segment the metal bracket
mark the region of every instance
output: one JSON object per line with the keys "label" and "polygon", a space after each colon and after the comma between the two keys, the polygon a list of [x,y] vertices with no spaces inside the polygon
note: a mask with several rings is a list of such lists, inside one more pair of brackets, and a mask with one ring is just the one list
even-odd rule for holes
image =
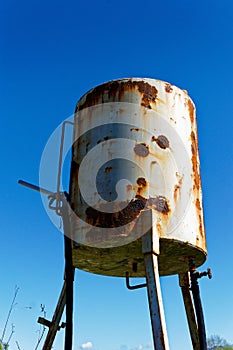
{"label": "metal bracket", "polygon": [[[51,328],[53,324],[52,322],[42,317],[39,317],[37,321],[38,323],[48,327]],[[62,322],[60,326],[57,327],[57,330],[58,332],[61,328],[65,328],[66,327],[66,323],[64,322]]]}
{"label": "metal bracket", "polygon": [[147,283],[146,283],[135,285],[131,286],[133,285],[130,285],[129,276],[129,272],[126,272],[126,287],[130,290],[134,290],[142,288],[147,287]]}

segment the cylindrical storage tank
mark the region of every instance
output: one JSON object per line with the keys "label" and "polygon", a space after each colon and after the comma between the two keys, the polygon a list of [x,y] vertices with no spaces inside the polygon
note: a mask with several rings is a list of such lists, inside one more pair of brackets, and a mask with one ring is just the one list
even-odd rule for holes
{"label": "cylindrical storage tank", "polygon": [[105,275],[122,276],[128,271],[131,276],[140,277],[145,276],[145,270],[141,237],[150,230],[159,237],[160,246],[159,263],[160,275],[169,275],[188,271],[189,259],[194,259],[197,267],[205,261],[207,252],[204,228],[195,107],[187,92],[165,82],[153,79],[131,78],[112,81],[93,88],[81,98],[76,107],[70,181],[70,203],[72,211],[70,217],[72,229],[73,249],[73,263],[75,267],[91,272]]}

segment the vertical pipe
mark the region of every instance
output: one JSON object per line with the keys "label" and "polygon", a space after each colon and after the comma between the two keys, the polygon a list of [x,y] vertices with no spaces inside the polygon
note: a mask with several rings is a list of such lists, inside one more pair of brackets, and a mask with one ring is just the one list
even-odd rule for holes
{"label": "vertical pipe", "polygon": [[65,344],[65,350],[72,350],[73,330],[73,288],[74,272],[72,258],[72,247],[71,232],[69,218],[68,213],[67,194],[63,201],[62,211],[62,215],[64,230],[64,237],[65,259],[65,269],[66,291],[66,321]]}
{"label": "vertical pipe", "polygon": [[191,291],[192,291],[195,308],[197,321],[198,327],[199,340],[200,344],[200,349],[203,350],[207,350],[206,332],[205,329],[204,317],[202,305],[200,296],[200,292],[199,288],[198,281],[197,279],[200,277],[199,273],[195,270],[191,270],[190,274],[191,278]]}
{"label": "vertical pipe", "polygon": [[193,347],[194,350],[200,350],[199,339],[197,326],[195,314],[192,300],[190,292],[190,285],[188,272],[180,274],[179,275],[179,284],[181,288],[187,319],[189,328],[190,335]]}

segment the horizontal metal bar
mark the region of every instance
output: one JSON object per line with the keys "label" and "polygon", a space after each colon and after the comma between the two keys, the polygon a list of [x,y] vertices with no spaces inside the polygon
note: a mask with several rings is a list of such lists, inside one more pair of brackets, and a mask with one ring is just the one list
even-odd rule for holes
{"label": "horizontal metal bar", "polygon": [[42,317],[39,317],[37,321],[39,323],[45,326],[50,327],[51,327],[52,322]]}
{"label": "horizontal metal bar", "polygon": [[18,180],[18,184],[22,185],[36,191],[49,195],[53,195],[55,193],[46,189],[30,183],[23,180]]}

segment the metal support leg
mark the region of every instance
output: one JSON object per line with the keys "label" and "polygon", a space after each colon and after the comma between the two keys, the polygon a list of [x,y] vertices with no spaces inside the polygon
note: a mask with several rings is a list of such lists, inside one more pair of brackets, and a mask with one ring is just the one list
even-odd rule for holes
{"label": "metal support leg", "polygon": [[65,193],[66,198],[64,198],[63,203],[61,210],[63,223],[64,233],[64,237],[65,259],[65,268],[66,290],[66,328],[65,341],[65,345],[64,350],[72,350],[73,330],[73,291],[74,271],[72,257],[72,248],[71,231],[69,218],[68,213],[68,197]]}
{"label": "metal support leg", "polygon": [[191,288],[196,314],[197,321],[200,346],[200,350],[207,350],[207,344],[205,327],[204,316],[201,300],[199,287],[198,283],[198,279],[204,276],[209,276],[207,277],[212,278],[212,274],[210,269],[204,272],[198,272],[196,269],[195,264],[193,260],[190,260],[190,268]]}
{"label": "metal support leg", "polygon": [[71,240],[67,237],[65,237],[66,264],[65,268],[66,288],[66,328],[65,341],[65,345],[64,349],[67,350],[72,350],[73,330],[73,288],[74,274],[74,270],[72,264],[72,250],[70,253],[71,247]]}
{"label": "metal support leg", "polygon": [[187,318],[190,334],[193,347],[194,350],[200,350],[199,338],[197,325],[195,313],[193,305],[193,303],[190,291],[190,281],[188,272],[179,275],[179,284],[181,288]]}
{"label": "metal support leg", "polygon": [[158,266],[159,242],[159,238],[158,234],[154,228],[152,227],[148,233],[142,237],[142,249],[144,256],[147,285],[148,297],[150,312],[153,336],[154,346],[155,350],[169,350],[168,340],[166,326],[162,298],[160,284]]}

